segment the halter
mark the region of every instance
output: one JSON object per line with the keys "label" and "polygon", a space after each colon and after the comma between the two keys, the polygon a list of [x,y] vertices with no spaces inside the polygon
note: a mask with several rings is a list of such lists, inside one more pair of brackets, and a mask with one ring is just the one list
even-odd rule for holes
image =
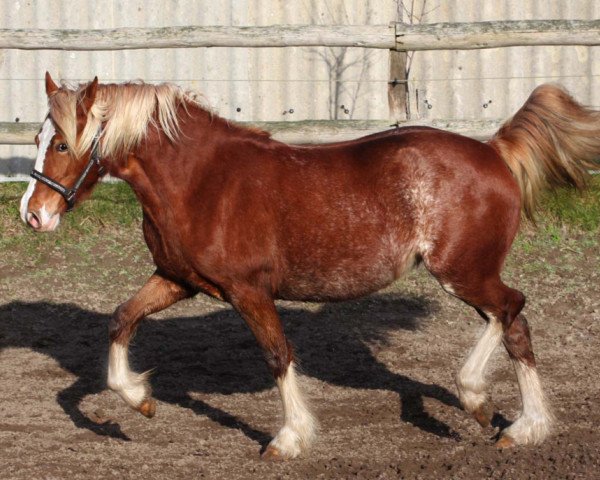
{"label": "halter", "polygon": [[67,204],[67,211],[71,211],[73,209],[77,192],[95,164],[98,168],[98,176],[102,175],[104,168],[100,164],[99,142],[101,133],[99,128],[93,140],[93,148],[88,163],[79,177],[71,188],[66,187],[60,183],[43,174],[43,173],[33,169],[30,175],[36,180],[44,184],[57,192],[63,197]]}

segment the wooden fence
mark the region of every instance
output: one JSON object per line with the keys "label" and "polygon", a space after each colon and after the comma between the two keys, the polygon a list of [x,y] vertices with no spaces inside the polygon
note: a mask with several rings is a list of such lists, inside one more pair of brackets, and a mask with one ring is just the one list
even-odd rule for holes
{"label": "wooden fence", "polygon": [[[203,27],[127,28],[100,30],[64,30],[0,29],[0,49],[50,50],[111,50],[165,48],[219,47],[285,47],[294,46],[361,47],[405,51],[456,49],[479,49],[515,46],[552,45],[600,45],[600,20],[536,20],[529,21],[417,24],[392,23],[388,25],[334,26],[303,25],[299,26],[283,25],[260,27],[229,27],[223,26]],[[387,121],[364,121],[341,120],[337,121],[273,122],[252,123],[274,133],[275,138],[291,142],[315,142],[349,138],[382,130],[392,125]],[[451,120],[430,122],[426,124],[479,138],[484,138],[497,129],[497,122],[485,121],[464,122]],[[0,122],[0,144],[31,144],[40,124]]]}

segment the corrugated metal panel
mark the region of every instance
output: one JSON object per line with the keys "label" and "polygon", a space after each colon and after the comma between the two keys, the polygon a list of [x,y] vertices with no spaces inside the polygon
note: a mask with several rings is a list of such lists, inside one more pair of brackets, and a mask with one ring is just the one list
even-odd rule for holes
{"label": "corrugated metal panel", "polygon": [[[46,100],[43,91],[43,72],[48,69],[55,77],[75,81],[88,81],[96,74],[103,82],[142,79],[148,81],[172,81],[202,92],[210,104],[223,116],[237,120],[291,120],[340,118],[387,119],[388,52],[379,50],[306,48],[269,49],[211,48],[102,52],[0,51],[0,121],[40,121],[46,113]],[[583,102],[600,106],[600,53],[597,47],[516,47],[504,49],[473,51],[420,52],[414,54],[410,83],[413,118],[459,119],[500,118],[510,115],[525,99],[535,85],[549,80],[562,82]],[[191,25],[348,24],[387,24],[396,19],[397,4],[396,0],[186,0],[80,1],[75,8],[71,0],[1,0],[0,28],[98,28]],[[424,22],[550,18],[589,19],[600,17],[600,2],[588,0],[509,0],[490,2],[476,0],[426,0]],[[34,158],[35,148],[0,146],[0,174],[27,170],[30,163],[18,160]],[[343,55],[347,68],[337,83],[330,64]],[[415,9],[419,11],[424,0],[415,0]],[[425,108],[425,99],[432,108]]]}
{"label": "corrugated metal panel", "polygon": [[[415,53],[410,82],[413,105],[419,89],[418,117],[465,119],[505,118],[516,111],[536,86],[545,82],[557,82],[563,84],[582,102],[600,108],[600,49],[596,47],[515,47],[496,49],[461,51],[435,51]],[[436,1],[427,0],[425,22],[467,22],[505,20],[555,19],[594,19],[600,17],[600,2],[591,0],[509,0],[493,2],[485,2],[478,0],[458,0]],[[424,108],[424,99],[433,107]]]}

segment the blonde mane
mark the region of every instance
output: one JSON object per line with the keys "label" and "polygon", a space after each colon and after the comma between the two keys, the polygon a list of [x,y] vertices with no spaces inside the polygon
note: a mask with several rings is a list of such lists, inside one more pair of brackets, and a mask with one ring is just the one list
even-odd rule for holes
{"label": "blonde mane", "polygon": [[173,84],[165,83],[157,85],[139,82],[133,83],[98,85],[95,101],[87,114],[87,120],[83,131],[77,140],[77,104],[87,84],[83,84],[74,88],[65,85],[49,97],[49,113],[57,128],[62,132],[68,145],[78,158],[91,148],[99,128],[104,124],[100,144],[102,157],[117,157],[126,154],[136,147],[147,135],[149,127],[160,128],[171,141],[175,140],[180,132],[179,125],[178,110],[181,105],[187,110],[187,106],[194,105],[201,106],[197,95]]}

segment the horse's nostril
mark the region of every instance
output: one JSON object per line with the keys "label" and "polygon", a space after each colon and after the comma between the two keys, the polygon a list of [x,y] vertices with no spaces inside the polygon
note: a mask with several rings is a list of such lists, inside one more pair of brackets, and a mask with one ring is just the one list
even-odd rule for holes
{"label": "horse's nostril", "polygon": [[37,215],[33,212],[28,212],[27,215],[27,222],[33,229],[38,230],[41,226],[41,222]]}

